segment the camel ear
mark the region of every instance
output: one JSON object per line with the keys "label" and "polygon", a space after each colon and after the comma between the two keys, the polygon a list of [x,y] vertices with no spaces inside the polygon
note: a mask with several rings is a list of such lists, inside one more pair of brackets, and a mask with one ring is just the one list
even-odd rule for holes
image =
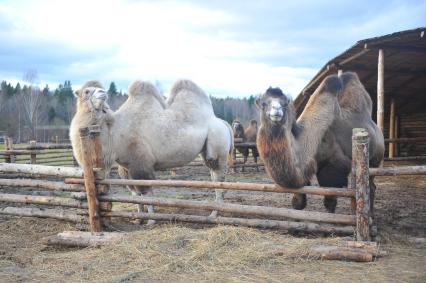
{"label": "camel ear", "polygon": [[80,90],[76,90],[74,93],[74,96],[78,98],[81,96],[81,91]]}

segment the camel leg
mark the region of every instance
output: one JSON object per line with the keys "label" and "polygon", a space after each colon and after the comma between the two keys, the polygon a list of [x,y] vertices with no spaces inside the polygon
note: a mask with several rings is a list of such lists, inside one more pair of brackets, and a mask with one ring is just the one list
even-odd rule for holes
{"label": "camel leg", "polygon": [[[212,169],[210,170],[211,176],[211,180],[214,182],[221,182],[225,181],[225,179],[226,169],[215,169],[217,170]],[[215,201],[220,203],[224,202],[224,198],[225,190],[221,189],[216,189],[215,191],[216,197]],[[218,210],[217,212],[216,210],[211,212],[210,217],[216,218],[218,214]]]}
{"label": "camel leg", "polygon": [[244,154],[243,159],[243,160],[242,172],[245,172],[245,165],[247,161],[248,157],[248,154]]}
{"label": "camel leg", "polygon": [[[140,166],[135,165],[131,166],[129,170],[129,173],[132,179],[139,179],[150,180],[155,179],[155,177],[154,173],[150,170],[142,170]],[[151,196],[153,195],[152,188],[150,187],[133,186],[132,194],[134,195],[143,196]],[[153,213],[155,212],[154,207],[153,205],[146,205],[148,213]],[[138,210],[139,214],[144,212],[144,207],[142,204],[138,204]],[[155,220],[148,220],[147,223],[148,226],[151,226],[155,224]]]}
{"label": "camel leg", "polygon": [[237,163],[237,154],[236,149],[235,147],[232,151],[232,155],[233,163],[234,166],[232,170],[233,173],[237,173],[236,166],[235,166]]}
{"label": "camel leg", "polygon": [[293,208],[298,210],[302,210],[306,207],[307,203],[307,199],[306,194],[294,194],[292,200],[292,206]]}

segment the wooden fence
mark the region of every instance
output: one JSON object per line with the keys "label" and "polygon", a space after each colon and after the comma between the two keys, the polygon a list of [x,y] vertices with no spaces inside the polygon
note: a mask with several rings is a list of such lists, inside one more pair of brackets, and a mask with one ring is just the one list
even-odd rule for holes
{"label": "wooden fence", "polygon": [[5,138],[5,150],[0,150],[0,161],[7,163],[34,164],[42,164],[54,166],[77,166],[77,162],[73,156],[72,148],[71,144],[62,144],[58,143],[54,144],[38,143],[31,141],[30,144],[24,147],[15,148],[12,138]]}
{"label": "wooden fence", "polygon": [[[81,129],[80,134],[84,150],[83,169],[40,165],[7,163],[0,163],[0,173],[10,173],[34,176],[56,176],[62,181],[54,181],[31,178],[19,179],[0,179],[0,186],[6,187],[37,188],[68,193],[67,195],[41,196],[25,194],[0,193],[0,202],[43,205],[57,207],[55,208],[12,206],[0,208],[0,214],[53,218],[81,223],[88,223],[92,232],[102,231],[105,221],[115,218],[150,219],[160,221],[177,221],[197,223],[238,225],[261,228],[271,228],[297,231],[355,235],[357,240],[368,241],[370,237],[371,221],[369,191],[369,176],[412,174],[426,174],[426,166],[408,166],[404,167],[368,169],[368,133],[360,128],[353,134],[353,169],[348,188],[330,188],[307,186],[300,189],[285,188],[272,184],[263,184],[222,182],[159,180],[126,180],[105,178],[102,159],[99,153],[101,152],[98,127],[91,129]],[[352,199],[353,214],[336,214],[312,211],[304,211],[276,207],[216,202],[109,194],[109,187],[114,186],[125,186],[127,185],[149,186],[170,188],[183,187],[191,189],[215,189],[256,191],[278,193],[302,193],[329,196],[346,197]],[[233,215],[213,218],[194,214],[170,213],[143,213],[112,210],[112,202],[128,203],[183,208],[208,211],[214,210]]]}

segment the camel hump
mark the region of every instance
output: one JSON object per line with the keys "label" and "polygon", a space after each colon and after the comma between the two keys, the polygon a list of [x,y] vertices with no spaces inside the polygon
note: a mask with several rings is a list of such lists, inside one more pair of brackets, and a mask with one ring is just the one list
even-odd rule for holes
{"label": "camel hump", "polygon": [[169,99],[168,100],[168,104],[171,105],[174,101],[178,94],[185,92],[194,94],[199,97],[203,98],[210,104],[211,104],[210,99],[204,91],[196,84],[193,81],[185,79],[183,79],[175,82],[172,87],[170,93]]}
{"label": "camel hump", "polygon": [[366,110],[371,114],[372,112],[372,101],[370,96],[363,85],[359,79],[358,75],[354,72],[344,72],[340,77],[343,83],[343,90],[339,98],[339,103],[341,107],[349,110],[358,112]]}
{"label": "camel hump", "polygon": [[149,82],[140,80],[135,80],[128,88],[128,92],[129,96],[134,97],[136,97],[149,94],[160,97],[159,93],[153,84]]}
{"label": "camel hump", "polygon": [[323,86],[322,91],[324,91],[335,94],[339,93],[343,88],[343,84],[341,79],[336,75],[330,75],[326,77],[323,82]]}
{"label": "camel hump", "polygon": [[345,86],[350,82],[354,80],[358,81],[359,79],[357,74],[353,72],[344,72],[340,77],[343,83],[343,86]]}
{"label": "camel hump", "polygon": [[83,86],[80,88],[83,89],[89,87],[94,87],[103,88],[102,84],[97,80],[90,80],[86,82],[85,82]]}

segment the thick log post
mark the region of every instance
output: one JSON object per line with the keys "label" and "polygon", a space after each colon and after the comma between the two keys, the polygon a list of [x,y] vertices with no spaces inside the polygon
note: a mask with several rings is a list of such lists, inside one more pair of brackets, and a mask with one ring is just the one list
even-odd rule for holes
{"label": "thick log post", "polygon": [[[35,164],[37,163],[36,158],[36,153],[34,150],[34,152],[30,154],[31,158],[31,164]],[[36,141],[30,141],[30,146],[32,147],[36,147]]]}
{"label": "thick log post", "polygon": [[356,239],[359,241],[370,241],[369,223],[370,215],[370,198],[369,175],[369,154],[368,147],[369,139],[368,132],[363,129],[353,129],[353,137],[355,154],[352,159],[355,159],[356,167],[355,173],[356,175],[356,186],[355,184],[356,192]]}
{"label": "thick log post", "polygon": [[[395,117],[394,124],[395,122],[394,129],[394,135],[395,139],[398,139],[399,135],[399,116],[396,115]],[[397,142],[394,146],[394,156],[399,156],[399,152],[400,144],[398,143]]]}
{"label": "thick log post", "polygon": [[[389,137],[390,139],[394,139],[395,137],[395,100],[393,97],[391,100],[390,108],[389,127]],[[388,156],[389,158],[393,158],[394,156],[395,147],[395,143],[389,143],[388,152]]]}
{"label": "thick log post", "polygon": [[[356,157],[355,159],[356,153],[356,147],[354,146],[356,143],[355,137],[358,132],[362,130],[363,129],[358,128],[354,128],[353,130],[352,141],[352,155],[351,172],[349,176],[348,185],[349,189],[355,190],[356,188]],[[352,213],[356,214],[356,194],[355,196],[351,198],[351,209]]]}
{"label": "thick log post", "polygon": [[92,152],[93,148],[91,142],[89,138],[89,128],[80,128],[79,130],[82,147],[83,159],[83,163],[84,181],[86,190],[88,206],[90,228],[92,232],[100,232],[102,227],[100,215],[99,210],[99,203],[97,197],[97,191],[95,183],[95,179],[93,169],[92,156]]}
{"label": "thick log post", "polygon": [[382,133],[384,133],[384,53],[383,49],[379,49],[378,60],[378,71],[377,92],[377,124],[380,129],[381,129]]}
{"label": "thick log post", "polygon": [[[94,156],[92,157],[96,168],[100,168],[101,169],[105,172],[105,164],[103,156],[102,144],[100,134],[101,130],[99,125],[94,125],[90,127],[89,126],[90,134],[90,139],[92,140],[94,147]],[[97,186],[97,191],[99,195],[103,195],[108,194],[109,190],[109,185],[102,184]],[[107,223],[105,222],[110,222],[110,218],[104,218],[103,221],[105,225]],[[104,204],[107,206],[112,208],[112,204],[113,203],[109,202]],[[105,177],[105,174],[102,176]],[[104,179],[106,178],[101,178]]]}
{"label": "thick log post", "polygon": [[[6,150],[10,150],[9,145],[9,141],[8,143],[9,138],[7,137],[5,137],[4,142],[5,151]],[[10,155],[5,155],[5,163],[11,163],[11,155],[9,154]]]}
{"label": "thick log post", "polygon": [[[6,137],[4,141],[6,151],[12,151],[13,149],[13,139],[9,137]],[[5,162],[8,163],[15,163],[16,160],[16,156],[11,153],[13,152],[11,152],[7,155],[5,155]]]}

